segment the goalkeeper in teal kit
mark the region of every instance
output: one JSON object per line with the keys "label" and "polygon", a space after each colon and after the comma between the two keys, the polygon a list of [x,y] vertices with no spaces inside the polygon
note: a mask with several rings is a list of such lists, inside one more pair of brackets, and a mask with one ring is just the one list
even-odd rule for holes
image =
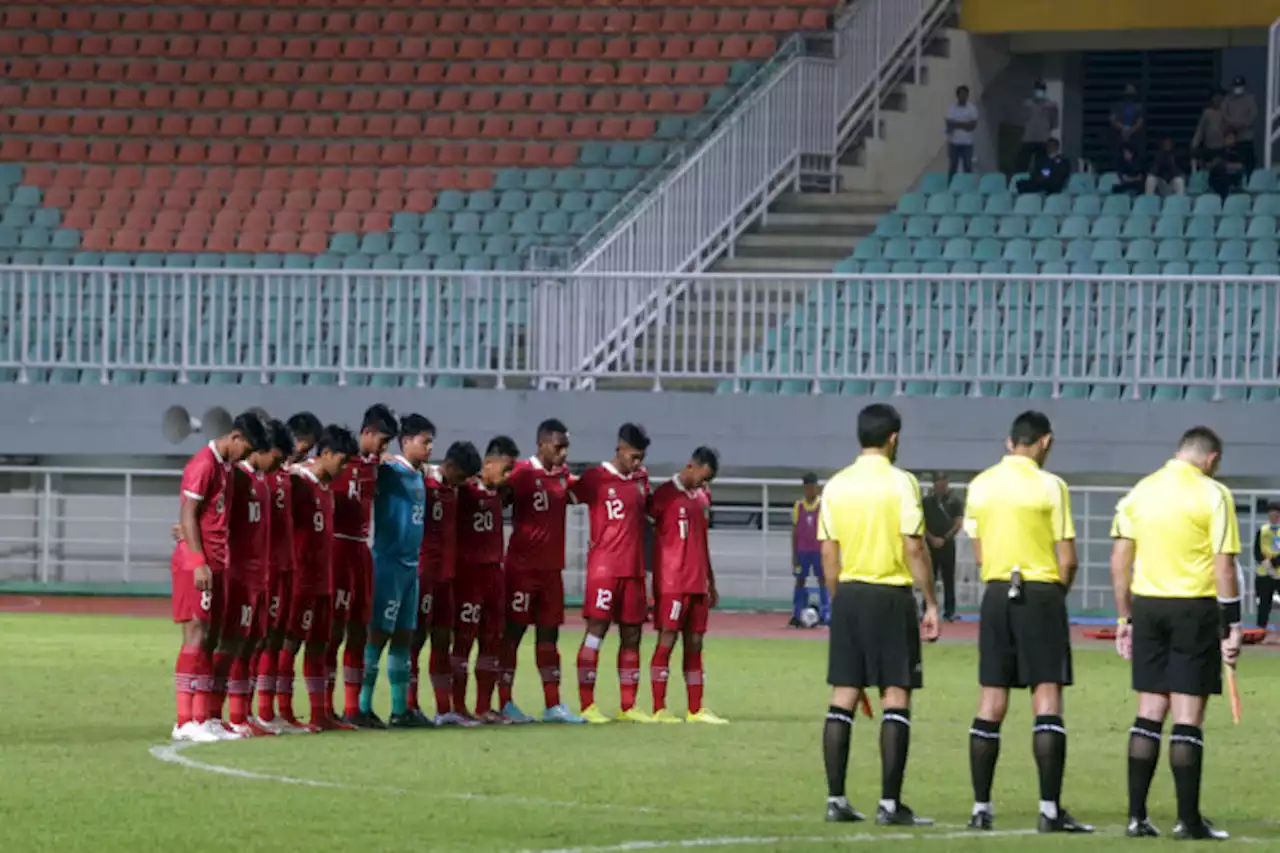
{"label": "goalkeeper in teal kit", "polygon": [[379,467],[374,507],[372,620],[364,653],[364,675],[359,702],[359,714],[352,722],[362,728],[386,728],[373,711],[372,702],[382,648],[387,645],[387,675],[391,690],[391,715],[387,723],[394,728],[413,728],[430,725],[425,715],[408,710],[408,694],[412,637],[417,620],[419,554],[424,527],[426,492],[422,467],[429,460],[435,431],[431,421],[420,415],[407,415],[400,423],[400,454],[383,460]]}

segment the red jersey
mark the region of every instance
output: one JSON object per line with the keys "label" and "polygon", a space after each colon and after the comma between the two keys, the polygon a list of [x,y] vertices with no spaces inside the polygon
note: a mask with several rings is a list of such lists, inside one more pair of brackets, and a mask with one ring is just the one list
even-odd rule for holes
{"label": "red jersey", "polygon": [[334,506],[334,538],[363,541],[369,541],[371,529],[371,519],[377,480],[377,471],[381,460],[375,455],[357,455],[351,457],[331,484]]}
{"label": "red jersey", "polygon": [[567,469],[548,471],[536,457],[516,463],[508,481],[513,517],[513,531],[507,547],[506,567],[508,571],[562,571],[565,565],[566,514],[570,480]]}
{"label": "red jersey", "polygon": [[621,475],[610,461],[588,470],[569,490],[577,501],[589,507],[590,535],[586,573],[618,578],[644,578],[644,529],[649,491],[647,473],[643,468],[628,475]]}
{"label": "red jersey", "polygon": [[457,564],[468,566],[502,564],[504,552],[504,536],[502,512],[502,499],[500,493],[487,487],[477,478],[472,478],[458,487],[457,510]]}
{"label": "red jersey", "polygon": [[708,532],[711,497],[708,488],[686,490],[674,477],[657,488],[650,499],[649,512],[655,523],[654,574],[654,589],[665,595],[707,594],[710,568]]}
{"label": "red jersey", "polygon": [[282,468],[267,476],[267,480],[270,490],[270,500],[269,505],[271,548],[268,573],[287,573],[292,571],[294,566],[293,544],[292,487],[292,475],[287,469]]}
{"label": "red jersey", "polygon": [[327,483],[323,483],[308,469],[300,466],[294,470],[292,486],[294,564],[297,575],[294,581],[294,591],[317,595],[329,594],[332,583],[334,504],[332,491]]}
{"label": "red jersey", "polygon": [[426,496],[426,519],[420,552],[420,577],[436,581],[452,581],[456,575],[458,520],[457,516],[458,497],[456,489],[443,481],[437,467],[429,466],[425,474]]}
{"label": "red jersey", "polygon": [[[211,572],[225,571],[228,564],[228,531],[232,497],[230,482],[231,465],[218,454],[214,442],[210,442],[190,459],[184,468],[181,484],[181,499],[201,502],[197,514],[204,559]],[[177,543],[174,557],[178,565],[185,565],[186,541]]]}
{"label": "red jersey", "polygon": [[233,511],[229,522],[230,538],[230,557],[228,574],[254,591],[266,591],[268,564],[271,548],[269,503],[271,499],[270,485],[265,475],[243,461],[232,468]]}

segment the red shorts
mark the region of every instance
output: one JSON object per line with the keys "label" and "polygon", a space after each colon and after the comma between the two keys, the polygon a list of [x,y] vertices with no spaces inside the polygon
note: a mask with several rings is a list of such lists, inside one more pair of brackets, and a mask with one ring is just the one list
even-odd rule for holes
{"label": "red shorts", "polygon": [[245,584],[229,579],[225,584],[225,602],[221,636],[242,639],[256,639],[266,635],[263,631],[264,623],[262,614],[265,609],[266,593],[259,590],[254,590]]}
{"label": "red shorts", "polygon": [[367,542],[344,539],[335,539],[335,549],[333,565],[333,596],[336,616],[344,621],[356,621],[360,624],[368,625],[372,618],[372,554]]}
{"label": "red shorts", "polygon": [[433,628],[453,628],[456,624],[456,608],[454,583],[450,581],[436,581],[419,576],[419,601],[418,624],[419,629],[429,630]]}
{"label": "red shorts", "polygon": [[655,614],[655,624],[659,631],[679,631],[686,630],[696,634],[706,634],[708,626],[710,603],[708,594],[664,594],[659,597]]}
{"label": "red shorts", "polygon": [[224,572],[213,573],[213,582],[211,590],[203,592],[196,589],[194,581],[194,572],[171,567],[172,600],[173,622],[178,623],[197,621],[217,627],[222,625],[223,617],[225,592],[224,583]]}
{"label": "red shorts", "polygon": [[500,637],[504,631],[505,604],[503,571],[499,565],[460,567],[454,583],[454,596],[458,628],[473,626],[479,636],[492,639]]}
{"label": "red shorts", "polygon": [[647,620],[648,606],[646,596],[644,577],[630,577],[620,578],[587,576],[583,613],[586,618],[612,622],[624,625],[643,625]]}
{"label": "red shorts", "polygon": [[290,602],[286,633],[289,638],[313,642],[329,642],[332,629],[332,603],[328,594],[313,594],[305,593],[294,593]]}
{"label": "red shorts", "polygon": [[507,573],[505,581],[506,591],[506,616],[508,620],[517,624],[550,627],[563,625],[565,616],[563,575],[560,571],[519,571]]}
{"label": "red shorts", "polygon": [[287,627],[289,616],[289,607],[292,597],[292,571],[288,572],[272,572],[269,581],[265,613],[269,631],[282,631]]}

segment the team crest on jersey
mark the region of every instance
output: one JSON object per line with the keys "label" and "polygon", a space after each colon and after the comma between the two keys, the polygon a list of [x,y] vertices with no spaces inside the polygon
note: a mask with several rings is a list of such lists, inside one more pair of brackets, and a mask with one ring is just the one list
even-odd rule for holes
{"label": "team crest on jersey", "polygon": [[542,490],[543,486],[541,479],[535,479],[535,488],[538,490]]}
{"label": "team crest on jersey", "polygon": [[608,498],[616,498],[616,490],[611,486],[608,490]]}
{"label": "team crest on jersey", "polygon": [[225,495],[219,494],[215,503],[215,512],[218,514],[222,514],[225,509]]}

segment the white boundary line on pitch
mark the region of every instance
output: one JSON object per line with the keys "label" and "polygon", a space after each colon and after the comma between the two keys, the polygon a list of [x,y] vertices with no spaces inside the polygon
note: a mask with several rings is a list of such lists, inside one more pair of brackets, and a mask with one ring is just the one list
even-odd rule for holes
{"label": "white boundary line on pitch", "polygon": [[815,844],[834,845],[900,841],[947,840],[1037,835],[1036,830],[1025,829],[1021,830],[996,830],[977,833],[970,831],[953,831],[942,833],[914,833],[896,832],[819,835],[714,837],[659,841],[631,841],[613,845],[591,846],[521,851],[521,853],[627,853],[635,851],[746,846],[772,846],[788,844]]}

